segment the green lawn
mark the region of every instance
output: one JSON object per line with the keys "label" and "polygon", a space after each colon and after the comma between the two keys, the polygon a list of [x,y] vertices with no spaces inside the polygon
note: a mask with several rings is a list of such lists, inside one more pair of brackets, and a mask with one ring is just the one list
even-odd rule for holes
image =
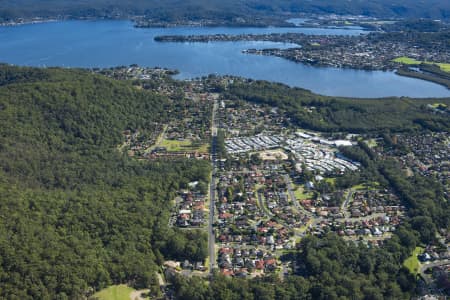
{"label": "green lawn", "polygon": [[448,63],[436,63],[441,69],[442,70],[446,72],[450,72],[450,64]]}
{"label": "green lawn", "polygon": [[379,188],[379,183],[374,181],[374,182],[363,183],[356,185],[351,188],[354,190],[375,190]]}
{"label": "green lawn", "polygon": [[440,106],[447,107],[447,105],[443,103],[435,103],[431,105],[432,107],[437,108]]}
{"label": "green lawn", "polygon": [[100,300],[130,300],[130,295],[134,290],[134,289],[124,284],[120,284],[122,285],[114,285],[104,289],[98,292],[92,297],[97,298]]}
{"label": "green lawn", "polygon": [[372,148],[377,146],[378,145],[376,140],[375,139],[371,139],[366,142],[369,147]]}
{"label": "green lawn", "polygon": [[363,184],[359,184],[354,186],[351,188],[354,190],[365,190],[366,188],[367,187]]}
{"label": "green lawn", "polygon": [[299,186],[294,192],[294,194],[297,200],[299,201],[308,199],[312,199],[314,197],[314,193],[310,192],[310,193],[304,191],[303,187],[301,186]]}
{"label": "green lawn", "polygon": [[412,65],[416,64],[420,64],[423,62],[407,57],[403,56],[405,57],[399,57],[393,60],[395,62],[396,62],[404,64]]}
{"label": "green lawn", "polygon": [[204,265],[208,271],[209,268],[210,262],[210,256],[207,256],[205,260]]}
{"label": "green lawn", "polygon": [[419,270],[420,264],[417,256],[421,253],[422,253],[423,249],[422,247],[416,247],[411,256],[404,261],[403,264],[412,274],[418,274],[419,272]]}
{"label": "green lawn", "polygon": [[199,146],[194,146],[191,140],[181,140],[183,141],[175,140],[170,140],[164,139],[159,145],[160,147],[164,147],[170,152],[187,151],[191,151],[208,152],[208,144],[203,144]]}
{"label": "green lawn", "polygon": [[254,188],[255,193],[259,191],[260,189],[265,187],[265,185],[263,184],[256,184]]}
{"label": "green lawn", "polygon": [[415,65],[423,63],[429,64],[433,64],[439,66],[442,71],[446,72],[450,72],[450,64],[448,63],[428,62],[419,61],[415,59],[407,57],[399,57],[395,59],[392,60],[395,62],[396,62],[408,65]]}
{"label": "green lawn", "polygon": [[325,178],[325,181],[330,184],[334,185],[336,181],[336,178]]}

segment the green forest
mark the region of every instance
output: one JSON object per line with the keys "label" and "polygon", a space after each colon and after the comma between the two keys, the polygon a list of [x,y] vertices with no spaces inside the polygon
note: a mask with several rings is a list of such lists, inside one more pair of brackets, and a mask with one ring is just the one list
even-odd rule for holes
{"label": "green forest", "polygon": [[[0,299],[82,299],[109,285],[125,283],[137,288],[153,287],[157,285],[156,273],[165,259],[203,261],[207,255],[207,237],[203,231],[181,231],[168,226],[171,203],[178,190],[197,180],[207,183],[211,169],[209,162],[185,159],[148,161],[133,159],[118,150],[117,146],[123,142],[123,131],[151,127],[155,122],[164,123],[177,118],[176,101],[146,90],[137,89],[131,82],[114,80],[82,70],[25,68],[0,65],[0,254]],[[402,264],[417,246],[434,242],[437,230],[450,226],[450,207],[441,185],[432,177],[406,176],[395,161],[381,160],[363,142],[343,154],[361,162],[363,167],[358,176],[375,180],[383,186],[394,188],[408,210],[408,218],[381,248],[371,248],[346,242],[331,232],[322,237],[304,237],[299,248],[285,253],[286,260],[294,260],[298,267],[296,273],[281,282],[277,276],[249,280],[224,278],[217,274],[208,282],[200,278],[175,277],[170,279],[176,299],[287,299],[408,299],[417,293],[416,278]],[[237,81],[223,92],[226,97],[277,106],[288,113],[296,124],[303,127],[328,131],[370,132],[432,130],[449,130],[449,119],[427,110],[427,104],[437,101],[400,98],[369,100],[334,98],[315,95],[305,90],[257,81]],[[351,184],[353,174],[337,179],[338,184]],[[223,131],[217,140],[219,151],[223,152]],[[450,104],[450,99],[439,99],[440,103]]]}
{"label": "green forest", "polygon": [[289,0],[270,1],[266,0],[241,1],[197,0],[182,1],[172,0],[167,1],[145,0],[108,0],[83,1],[71,0],[9,0],[0,2],[0,17],[6,20],[23,17],[54,17],[58,16],[81,17],[96,17],[123,18],[129,15],[142,15],[159,20],[172,21],[187,19],[192,20],[202,19],[229,20],[236,18],[282,17],[289,13],[337,14],[350,15],[362,15],[385,18],[395,17],[416,18],[449,19],[450,4],[446,1],[434,0],[423,1],[407,0],[390,0],[358,1],[354,0],[348,1],[343,0],[335,1],[323,0],[311,1],[303,0],[299,1]]}
{"label": "green forest", "polygon": [[356,99],[321,96],[300,88],[291,88],[285,85],[263,81],[249,81],[248,82],[238,81],[227,88],[226,95],[231,99],[242,99],[247,101],[279,107],[291,117],[295,124],[302,128],[328,132],[343,131],[357,133],[382,132],[388,130],[394,132],[403,132],[420,130],[445,131],[450,130],[450,119],[445,115],[433,113],[426,105],[440,102],[450,105],[450,99],[413,99],[404,97],[398,98],[370,99]]}
{"label": "green forest", "polygon": [[201,260],[206,257],[206,234],[199,232],[182,233],[168,227],[169,201],[175,197],[175,192],[193,180],[208,180],[209,163],[199,161],[145,162],[133,160],[116,150],[122,139],[122,130],[144,128],[148,123],[167,120],[166,109],[170,101],[150,92],[139,91],[130,84],[111,80],[79,70],[35,69],[1,66],[0,71],[0,197],[0,299],[78,299],[113,283],[128,283],[135,287],[146,287],[155,282],[155,273],[164,258],[183,259],[189,257]]}

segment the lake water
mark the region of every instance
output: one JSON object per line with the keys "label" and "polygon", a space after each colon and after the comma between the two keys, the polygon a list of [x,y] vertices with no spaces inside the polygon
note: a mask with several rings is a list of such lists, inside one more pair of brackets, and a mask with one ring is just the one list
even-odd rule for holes
{"label": "lake water", "polygon": [[214,34],[218,33],[231,34],[251,33],[256,34],[268,33],[301,32],[307,34],[323,34],[358,35],[364,32],[358,28],[349,29],[301,28],[212,28],[183,27],[179,28],[150,28],[146,29],[134,28],[131,22],[125,21],[67,21],[8,27],[0,27],[0,61],[12,64],[34,66],[95,67],[106,67],[135,64],[152,67],[156,66],[180,70],[177,78],[184,79],[203,76],[208,74],[233,75],[279,82],[308,89],[321,94],[334,96],[373,97],[401,96],[424,97],[450,97],[450,91],[442,86],[421,80],[398,76],[391,72],[371,71],[313,67],[291,62],[281,58],[243,54],[242,50],[253,48],[288,47],[293,45],[268,42],[222,42],[200,43],[158,43],[153,40],[156,35],[191,34]]}

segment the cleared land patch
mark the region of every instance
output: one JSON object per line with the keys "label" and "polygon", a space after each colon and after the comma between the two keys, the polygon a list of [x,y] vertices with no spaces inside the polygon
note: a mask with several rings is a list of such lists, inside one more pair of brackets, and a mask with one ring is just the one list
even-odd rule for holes
{"label": "cleared land patch", "polygon": [[413,252],[411,256],[404,261],[403,265],[413,274],[418,274],[419,272],[420,262],[419,264],[418,256],[423,250],[423,248],[421,247],[416,247]]}
{"label": "cleared land patch", "polygon": [[104,289],[96,293],[93,297],[100,300],[130,300],[130,296],[133,291],[135,291],[134,289],[124,284],[120,284],[122,285],[114,285]]}
{"label": "cleared land patch", "polygon": [[450,72],[450,63],[436,63],[436,65],[438,65],[441,69],[441,70],[446,72]]}
{"label": "cleared land patch", "polygon": [[273,161],[274,160],[286,160],[288,159],[288,155],[283,151],[279,149],[277,150],[269,150],[261,152],[260,153],[260,158],[263,160]]}
{"label": "cleared land patch", "polygon": [[392,61],[404,64],[412,65],[421,64],[422,62],[412,58],[406,57],[399,57],[395,59]]}
{"label": "cleared land patch", "polygon": [[197,144],[193,142],[190,140],[172,140],[164,139],[159,145],[159,147],[163,147],[167,149],[167,151],[172,152],[193,151],[204,152],[208,152],[208,144]]}
{"label": "cleared land patch", "polygon": [[429,62],[425,61],[420,61],[412,58],[406,57],[400,57],[393,59],[393,61],[407,65],[419,65],[423,63],[432,65],[436,65],[439,66],[442,71],[446,72],[450,72],[450,63]]}
{"label": "cleared land patch", "polygon": [[299,201],[308,199],[312,199],[314,197],[314,193],[312,192],[306,192],[302,186],[299,186],[294,192],[294,194],[297,200]]}

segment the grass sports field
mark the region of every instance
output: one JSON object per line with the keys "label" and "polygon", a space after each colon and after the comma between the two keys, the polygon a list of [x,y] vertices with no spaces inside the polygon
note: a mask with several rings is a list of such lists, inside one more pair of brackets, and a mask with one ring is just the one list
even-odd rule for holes
{"label": "grass sports field", "polygon": [[130,295],[134,290],[135,289],[131,288],[124,284],[120,284],[122,285],[114,285],[104,289],[94,294],[94,297],[99,299],[100,300],[130,300]]}
{"label": "grass sports field", "polygon": [[441,69],[442,70],[446,72],[450,72],[450,64],[448,63],[437,63],[437,64]]}
{"label": "grass sports field", "polygon": [[[415,65],[423,63],[422,61],[419,61],[415,59],[407,57],[399,57],[397,58],[392,61],[408,65]],[[450,72],[450,64],[448,63],[441,63],[427,62],[423,62],[429,64],[434,64],[439,66],[441,70],[446,72]]]}
{"label": "grass sports field", "polygon": [[409,65],[420,64],[421,64],[421,61],[416,60],[408,57],[399,57],[395,59],[392,61],[396,62]]}
{"label": "grass sports field", "polygon": [[190,140],[170,140],[164,139],[159,145],[160,147],[164,147],[170,152],[187,151],[191,151],[208,152],[208,144],[204,144],[197,146],[193,145],[192,141]]}

